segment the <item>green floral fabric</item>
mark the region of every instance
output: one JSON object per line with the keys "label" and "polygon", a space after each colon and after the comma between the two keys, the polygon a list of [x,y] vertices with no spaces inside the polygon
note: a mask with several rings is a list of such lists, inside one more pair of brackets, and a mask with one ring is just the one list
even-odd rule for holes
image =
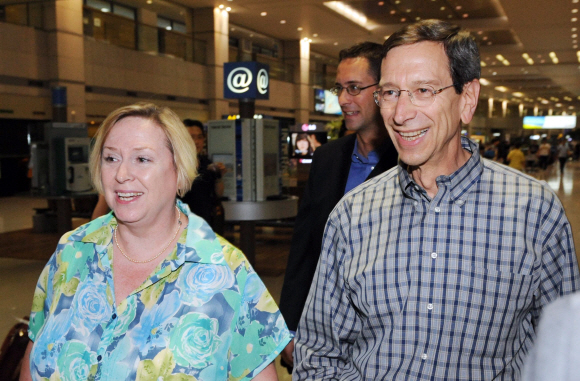
{"label": "green floral fabric", "polygon": [[114,296],[112,260],[112,234],[117,221],[111,213],[64,235],[41,275],[34,296],[28,336],[34,343],[30,359],[30,369],[33,380],[56,381],[100,380],[113,381],[135,380],[140,381],[249,380],[272,361],[292,338],[273,299],[242,253],[224,239],[216,235],[203,219],[191,213],[186,205],[178,201],[178,205],[184,213],[188,213],[189,224],[179,240],[176,248],[153,272],[145,282],[117,306]]}

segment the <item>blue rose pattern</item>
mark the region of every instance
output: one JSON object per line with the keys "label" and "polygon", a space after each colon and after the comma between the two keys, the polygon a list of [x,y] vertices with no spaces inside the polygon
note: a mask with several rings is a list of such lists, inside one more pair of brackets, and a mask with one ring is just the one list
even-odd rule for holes
{"label": "blue rose pattern", "polygon": [[[40,278],[35,295],[35,306],[30,318],[39,324],[31,324],[29,335],[34,342],[30,366],[33,381],[59,378],[63,381],[91,380],[100,381],[136,380],[138,367],[148,361],[147,370],[159,365],[166,377],[170,372],[180,379],[185,376],[199,380],[224,380],[243,374],[248,380],[276,357],[292,337],[262,282],[239,251],[222,238],[217,237],[202,219],[190,213],[187,207],[178,200],[178,205],[189,218],[188,230],[180,237],[176,250],[156,269],[155,274],[116,308],[112,268],[112,229],[117,224],[112,214],[100,218],[63,237],[46,267],[48,276]],[[61,255],[67,245],[72,245],[83,255]],[[259,356],[245,362],[248,348],[255,348]],[[270,327],[248,335],[250,326]],[[157,357],[165,359],[163,363],[152,361]],[[75,270],[62,277],[67,268]],[[264,310],[259,310],[256,305],[264,306]],[[221,245],[222,253],[216,251]]]}

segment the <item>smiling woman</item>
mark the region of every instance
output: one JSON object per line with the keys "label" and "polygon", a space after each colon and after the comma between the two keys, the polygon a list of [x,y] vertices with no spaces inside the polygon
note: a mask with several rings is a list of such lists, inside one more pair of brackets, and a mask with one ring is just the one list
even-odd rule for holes
{"label": "smiling woman", "polygon": [[48,379],[56,375],[62,379],[145,380],[155,379],[176,380],[277,379],[272,361],[292,338],[273,299],[242,253],[228,242],[214,233],[206,222],[175,197],[189,191],[196,172],[196,150],[192,139],[180,120],[171,110],[151,104],[138,104],[117,109],[105,120],[97,133],[90,163],[95,187],[105,196],[111,212],[63,236],[39,279],[34,297],[29,330],[30,342],[24,359],[21,380]]}

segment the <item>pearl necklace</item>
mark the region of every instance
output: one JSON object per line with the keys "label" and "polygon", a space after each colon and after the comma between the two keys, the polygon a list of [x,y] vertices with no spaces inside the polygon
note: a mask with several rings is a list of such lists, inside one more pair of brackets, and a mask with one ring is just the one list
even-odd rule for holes
{"label": "pearl necklace", "polygon": [[122,248],[120,247],[119,242],[117,236],[118,224],[114,230],[114,240],[117,247],[125,258],[130,261],[134,263],[148,263],[154,260],[164,253],[173,241],[177,235],[181,227],[182,223],[180,219],[181,214],[179,208],[176,206],[178,213],[178,226],[176,231],[172,238],[164,248],[156,255],[150,259],[142,261],[137,260],[133,259],[126,255]]}

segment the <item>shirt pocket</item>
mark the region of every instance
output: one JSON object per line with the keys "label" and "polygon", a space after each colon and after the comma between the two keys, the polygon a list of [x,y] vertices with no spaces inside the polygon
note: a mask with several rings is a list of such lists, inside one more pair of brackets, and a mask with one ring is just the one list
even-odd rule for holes
{"label": "shirt pocket", "polygon": [[464,348],[468,348],[473,355],[501,359],[511,358],[519,348],[513,348],[518,342],[523,343],[526,337],[533,329],[529,312],[533,298],[533,275],[530,275],[473,266],[470,270],[460,275],[456,286],[459,298],[459,312],[463,309],[464,313],[454,317],[463,323]]}

